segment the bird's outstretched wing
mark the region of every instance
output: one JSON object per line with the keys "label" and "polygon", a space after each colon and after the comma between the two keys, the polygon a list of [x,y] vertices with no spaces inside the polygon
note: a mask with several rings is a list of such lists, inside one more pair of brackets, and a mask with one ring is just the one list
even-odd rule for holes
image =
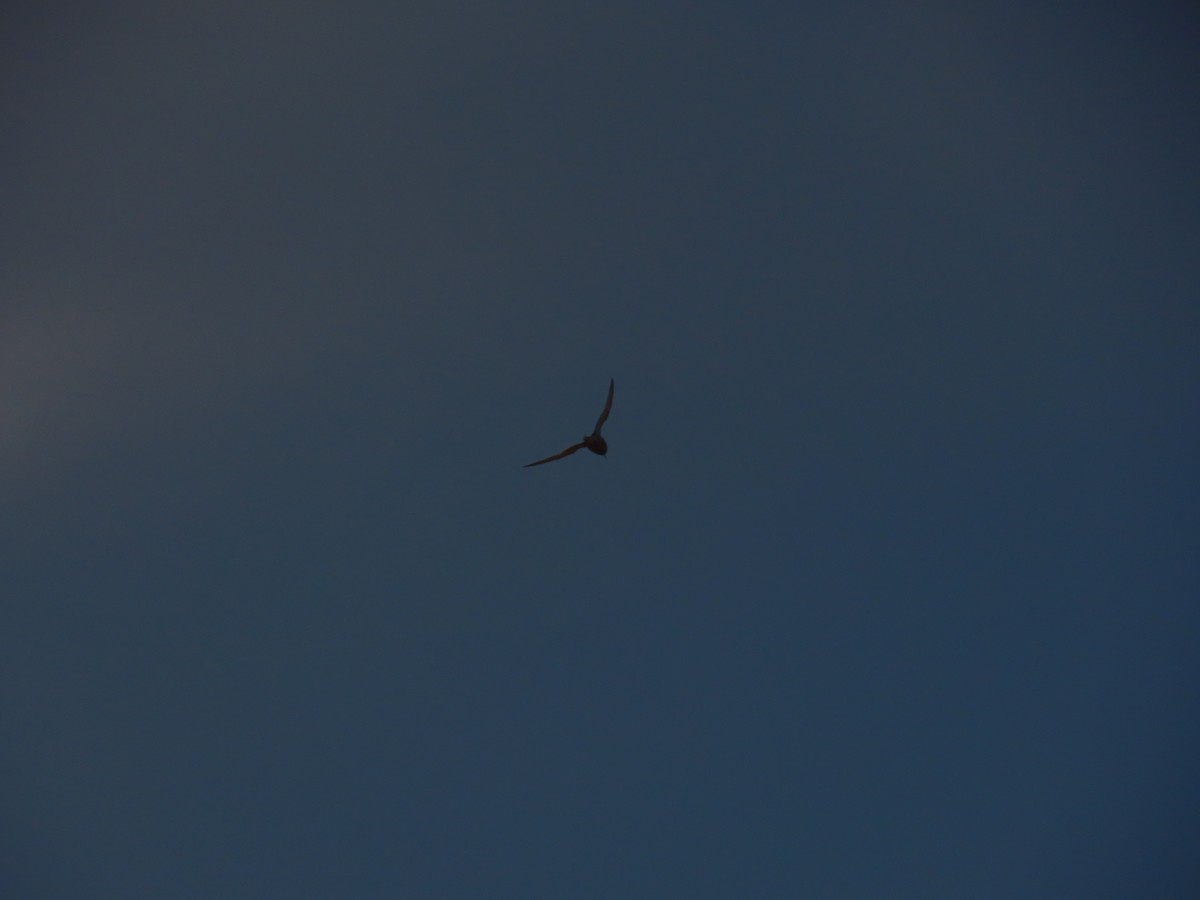
{"label": "bird's outstretched wing", "polygon": [[615,382],[610,377],[610,385],[605,405],[602,412],[599,417],[594,428],[593,435],[599,435],[602,427],[609,415],[612,406]]}
{"label": "bird's outstretched wing", "polygon": [[530,467],[537,466],[542,464],[560,459],[572,454],[581,449],[585,446],[585,442],[581,442],[571,446],[557,454],[551,456],[538,461],[527,464],[522,467]]}

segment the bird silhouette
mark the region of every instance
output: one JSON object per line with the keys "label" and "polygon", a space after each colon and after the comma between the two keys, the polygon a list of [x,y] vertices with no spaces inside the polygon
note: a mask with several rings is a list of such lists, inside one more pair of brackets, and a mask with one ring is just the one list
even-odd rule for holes
{"label": "bird silhouette", "polygon": [[582,441],[567,448],[561,452],[538,461],[527,464],[522,467],[532,467],[563,458],[585,448],[596,454],[603,456],[607,453],[607,443],[601,435],[601,429],[608,417],[612,406],[614,390],[614,382],[611,378],[606,402],[593,431],[590,435],[583,437]]}

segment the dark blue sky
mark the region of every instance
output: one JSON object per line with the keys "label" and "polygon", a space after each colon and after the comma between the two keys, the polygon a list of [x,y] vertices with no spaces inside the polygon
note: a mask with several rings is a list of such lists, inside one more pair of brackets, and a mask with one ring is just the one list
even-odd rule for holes
{"label": "dark blue sky", "polygon": [[[16,4],[0,32],[0,721],[0,894],[7,897],[735,897],[1088,898],[1200,896],[1200,654],[1200,364],[1199,13],[1187,3],[642,3],[119,4],[115,9]],[[587,454],[524,470],[592,428],[610,376],[617,381],[606,460]]]}

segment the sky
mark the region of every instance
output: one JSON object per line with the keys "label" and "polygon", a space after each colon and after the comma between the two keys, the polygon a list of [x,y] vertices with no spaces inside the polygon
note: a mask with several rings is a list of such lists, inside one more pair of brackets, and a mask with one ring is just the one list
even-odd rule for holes
{"label": "sky", "polygon": [[[1200,577],[1200,166],[1200,13],[1189,3],[412,2],[9,4],[0,33],[0,889],[4,898],[529,897],[1111,898],[1200,896]],[[526,470],[590,430],[615,379],[606,458],[584,453]]]}

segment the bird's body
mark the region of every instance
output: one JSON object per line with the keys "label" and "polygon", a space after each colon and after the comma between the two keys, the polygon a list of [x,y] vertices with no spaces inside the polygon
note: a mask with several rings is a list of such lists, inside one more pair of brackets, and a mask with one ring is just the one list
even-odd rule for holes
{"label": "bird's body", "polygon": [[606,455],[608,449],[606,440],[601,436],[601,429],[607,418],[611,409],[613,399],[615,383],[610,378],[610,385],[605,406],[597,421],[592,434],[584,436],[580,442],[569,447],[559,453],[538,461],[526,465],[523,467],[532,467],[563,458],[585,448],[594,453],[602,456]]}

